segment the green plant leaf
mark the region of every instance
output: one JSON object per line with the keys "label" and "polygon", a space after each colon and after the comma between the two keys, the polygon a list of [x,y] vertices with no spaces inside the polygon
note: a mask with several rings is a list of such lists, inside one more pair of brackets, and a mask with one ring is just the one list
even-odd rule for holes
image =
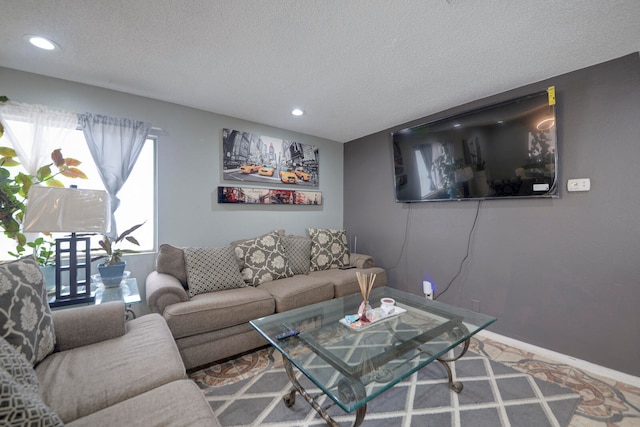
{"label": "green plant leaf", "polygon": [[52,173],[51,170],[50,165],[47,165],[40,167],[37,172],[37,179],[40,181],[44,181],[51,177]]}
{"label": "green plant leaf", "polygon": [[21,164],[12,157],[4,157],[0,159],[0,164],[7,167],[17,166]]}
{"label": "green plant leaf", "polygon": [[50,179],[46,181],[46,185],[49,187],[64,188],[65,186],[61,181],[54,179]]}
{"label": "green plant leaf", "polygon": [[11,147],[0,146],[0,156],[5,157],[15,157],[18,155],[17,154],[14,149],[10,148]]}

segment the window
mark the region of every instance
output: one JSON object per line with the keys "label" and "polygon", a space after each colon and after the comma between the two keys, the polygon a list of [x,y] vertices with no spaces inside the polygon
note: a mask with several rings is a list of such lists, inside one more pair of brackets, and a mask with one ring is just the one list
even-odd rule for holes
{"label": "window", "polygon": [[[119,247],[144,251],[155,250],[155,149],[156,141],[155,137],[149,137],[146,141],[143,149],[128,179],[118,194],[121,203],[115,214],[118,230],[118,234],[139,223],[146,222],[133,234],[140,243],[139,247],[124,241]],[[67,186],[76,185],[80,188],[105,190],[85,141],[82,130],[78,130],[73,133],[73,137],[56,148],[61,148],[63,156],[78,159],[81,163],[79,168],[87,175],[88,179],[70,179],[60,175],[56,177]],[[1,233],[0,238],[0,259],[7,260],[12,258],[7,251],[15,252],[15,242]],[[93,236],[91,247],[96,249],[100,236]],[[10,146],[10,142],[1,137],[0,146]],[[13,175],[17,172],[20,166],[9,168]],[[16,126],[18,136],[20,127]]]}

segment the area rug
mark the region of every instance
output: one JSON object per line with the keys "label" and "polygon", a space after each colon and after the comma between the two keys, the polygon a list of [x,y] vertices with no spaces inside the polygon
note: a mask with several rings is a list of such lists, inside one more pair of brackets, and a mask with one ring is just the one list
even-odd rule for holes
{"label": "area rug", "polygon": [[[528,427],[567,427],[580,400],[580,395],[569,389],[539,379],[492,360],[483,355],[469,351],[463,358],[450,365],[456,379],[463,383],[464,389],[458,394],[449,389],[445,369],[438,363],[431,364],[396,385],[391,389],[369,402],[363,426],[468,427]],[[274,427],[311,426],[327,425],[300,395],[291,409],[285,406],[282,397],[291,387],[278,352],[268,347],[237,359],[194,372],[190,376],[199,385],[224,427],[257,426]],[[337,405],[327,411],[341,425],[351,425],[356,414],[345,414]],[[313,394],[319,394],[319,390],[300,373],[299,382]],[[312,358],[307,362],[314,366],[321,366],[325,363],[319,358]],[[327,398],[321,398],[321,405],[327,405]]]}

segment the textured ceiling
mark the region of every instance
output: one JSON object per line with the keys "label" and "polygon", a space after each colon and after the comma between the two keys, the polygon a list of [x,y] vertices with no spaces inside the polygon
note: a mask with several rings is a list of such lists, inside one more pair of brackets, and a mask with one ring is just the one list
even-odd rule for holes
{"label": "textured ceiling", "polygon": [[[640,50],[640,0],[591,0],[575,1],[543,0],[397,0],[236,0],[232,1],[188,0],[56,0],[0,0],[0,66],[22,70],[149,97],[344,142],[467,102],[615,58]],[[63,48],[58,52],[43,52],[32,48],[23,40],[26,33],[50,37]],[[300,118],[289,115],[292,107],[300,107],[307,113]]]}

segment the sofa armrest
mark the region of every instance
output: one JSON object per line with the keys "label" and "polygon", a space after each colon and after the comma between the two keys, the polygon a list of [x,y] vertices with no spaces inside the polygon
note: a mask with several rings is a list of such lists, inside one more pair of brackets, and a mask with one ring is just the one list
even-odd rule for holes
{"label": "sofa armrest", "polygon": [[163,273],[159,273],[153,270],[146,278],[146,298],[149,309],[152,312],[163,314],[166,307],[172,304],[187,301],[189,298],[187,293],[178,279],[171,275]]}
{"label": "sofa armrest", "polygon": [[125,316],[124,303],[117,301],[91,306],[84,306],[52,311],[57,350],[62,351],[95,343],[119,337],[125,335]]}
{"label": "sofa armrest", "polygon": [[371,256],[363,254],[351,253],[350,256],[350,265],[363,269],[367,268],[371,268],[376,266],[375,261]]}

